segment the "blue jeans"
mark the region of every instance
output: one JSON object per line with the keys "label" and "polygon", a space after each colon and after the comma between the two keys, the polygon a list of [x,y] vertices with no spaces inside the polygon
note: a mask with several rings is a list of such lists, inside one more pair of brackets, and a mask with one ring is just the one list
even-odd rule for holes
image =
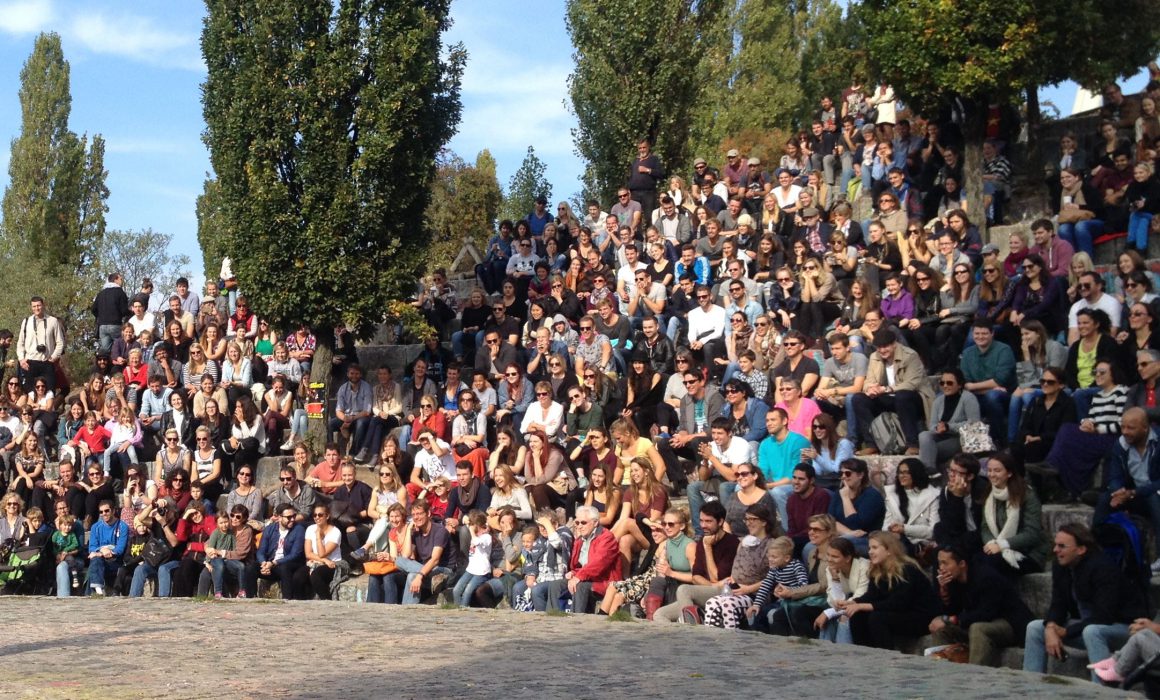
{"label": "blue jeans", "polygon": [[1005,436],[1002,429],[1004,416],[1008,414],[1008,406],[1010,399],[1010,393],[1004,390],[993,389],[976,394],[983,419],[988,424],[990,435],[997,445],[1001,445]]}
{"label": "blue jeans", "polygon": [[1127,243],[1128,246],[1133,246],[1142,252],[1146,252],[1148,245],[1148,235],[1150,223],[1153,217],[1152,213],[1137,211],[1131,213],[1129,217]]}
{"label": "blue jeans", "polygon": [[73,562],[77,560],[69,558],[56,565],[55,571],[56,583],[57,597],[71,597],[72,575],[72,571],[76,564],[69,565]]}
{"label": "blue jeans", "polygon": [[98,325],[99,347],[101,352],[109,352],[115,340],[120,337],[121,325]]}
{"label": "blue jeans", "polygon": [[775,503],[777,508],[778,516],[785,531],[789,532],[789,521],[787,505],[789,496],[793,493],[792,485],[782,485],[769,489],[769,493]]}
{"label": "blue jeans", "polygon": [[848,619],[844,615],[828,620],[819,632],[819,638],[828,641],[839,644],[853,644],[853,640],[849,625]]}
{"label": "blue jeans", "polygon": [[1076,389],[1071,395],[1076,407],[1077,418],[1082,421],[1086,418],[1090,410],[1090,405],[1093,397],[1099,393],[1099,388],[1094,386],[1092,387]]}
{"label": "blue jeans", "polygon": [[172,572],[177,569],[180,564],[180,559],[162,564],[157,571],[157,597],[170,597],[172,592]]}
{"label": "blue jeans", "polygon": [[464,573],[453,588],[453,596],[455,603],[461,607],[469,607],[475,591],[478,587],[488,582],[491,576],[486,575],[477,575]]}
{"label": "blue jeans", "polygon": [[129,597],[142,597],[144,593],[144,587],[145,583],[149,578],[157,576],[158,570],[144,561],[142,561],[134,571],[130,586]]}
{"label": "blue jeans", "polygon": [[117,557],[110,559],[106,559],[103,557],[97,557],[89,561],[87,593],[91,595],[95,586],[103,589],[106,585],[106,581],[109,575],[115,575],[121,564],[121,559]]}
{"label": "blue jeans", "polygon": [[727,384],[733,377],[736,373],[740,371],[740,365],[736,362],[730,362],[726,367],[722,380],[722,385]]}
{"label": "blue jeans", "polygon": [[705,487],[705,482],[701,481],[693,481],[688,484],[686,491],[691,520],[694,528],[696,537],[699,538],[704,534],[699,523],[699,514],[705,502],[701,489]]}
{"label": "blue jeans", "polygon": [[[425,564],[403,557],[398,557],[395,561],[397,567],[408,574],[406,580],[403,591],[402,600],[402,604],[417,604],[421,602],[420,594],[412,593],[411,589],[411,585]],[[425,578],[429,581],[435,574],[439,573],[451,575],[452,571],[445,567],[435,566]]]}
{"label": "blue jeans", "polygon": [[1060,238],[1070,243],[1077,252],[1085,252],[1090,256],[1094,254],[1094,239],[1103,232],[1103,222],[1097,219],[1073,223],[1065,223],[1059,224],[1057,232]]}
{"label": "blue jeans", "polygon": [[125,452],[118,452],[119,445],[110,444],[103,454],[102,459],[102,466],[106,477],[110,475],[110,469],[113,458],[117,459],[122,468],[120,473],[124,474],[126,467],[130,464],[137,463],[137,455],[135,449],[131,444]]}
{"label": "blue jeans", "polygon": [[243,562],[236,560],[227,560],[220,557],[216,557],[210,560],[213,587],[213,591],[216,595],[222,593],[224,575],[227,571],[235,576],[240,585],[242,585],[245,568]]}
{"label": "blue jeans", "polygon": [[471,349],[474,350],[476,346],[474,341],[475,339],[475,334],[466,334],[462,331],[454,331],[451,337],[452,351],[456,358],[462,358],[466,356],[467,350],[463,340],[467,339],[471,344]]}
{"label": "blue jeans", "polygon": [[398,604],[400,600],[400,595],[396,581],[396,577],[394,573],[382,575],[372,575],[368,576],[367,603],[375,603]]}
{"label": "blue jeans", "polygon": [[1018,396],[1012,395],[1008,407],[1008,443],[1013,443],[1016,439],[1022,418],[1023,411],[1034,402],[1036,398],[1042,395],[1042,391],[1038,389],[1034,389],[1026,392]]}
{"label": "blue jeans", "polygon": [[[367,443],[367,437],[372,418],[371,416],[364,416],[353,421],[353,429],[348,448],[348,453],[353,454],[362,449],[368,447]],[[334,434],[342,427],[343,423],[342,419],[335,418],[330,421],[329,427],[331,440],[334,440]]]}
{"label": "blue jeans", "polygon": [[[1070,635],[1063,640],[1066,645],[1076,647],[1081,643],[1088,653],[1088,663],[1094,663],[1106,659],[1112,655],[1112,649],[1121,647],[1127,642],[1129,635],[1129,626],[1125,622],[1106,625],[1091,624],[1084,627],[1080,635]],[[1029,623],[1026,629],[1023,670],[1045,674],[1047,666],[1047,655],[1045,647],[1045,637],[1044,620],[1038,619]],[[1092,678],[1093,682],[1099,683],[1098,679],[1093,673]]]}

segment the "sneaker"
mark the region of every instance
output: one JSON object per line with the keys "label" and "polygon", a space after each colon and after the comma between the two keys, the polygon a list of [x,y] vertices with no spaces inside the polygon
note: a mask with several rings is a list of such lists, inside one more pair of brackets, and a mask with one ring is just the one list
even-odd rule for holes
{"label": "sneaker", "polygon": [[362,463],[366,463],[369,457],[369,450],[364,447],[355,454],[354,459],[357,462]]}
{"label": "sneaker", "polygon": [[356,560],[361,561],[365,560],[366,556],[366,547],[361,547],[351,552],[351,558]]}
{"label": "sneaker", "polygon": [[294,446],[294,439],[288,440],[280,446],[280,450],[284,452],[290,451]]}
{"label": "sneaker", "polygon": [[1120,683],[1125,679],[1117,673],[1114,666],[1103,668],[1097,668],[1093,669],[1093,673],[1102,681],[1106,683]]}
{"label": "sneaker", "polygon": [[692,624],[697,625],[701,624],[700,614],[696,605],[689,605],[681,609],[681,622],[685,624]]}
{"label": "sneaker", "polygon": [[72,588],[76,589],[80,587],[80,583],[78,574],[76,572],[72,572],[71,577],[71,582]]}
{"label": "sneaker", "polygon": [[220,591],[214,594],[215,601],[216,600],[221,600],[223,599],[223,595]]}
{"label": "sneaker", "polygon": [[103,586],[94,585],[92,588],[92,596],[97,597],[104,597],[105,593]]}
{"label": "sneaker", "polygon": [[239,590],[237,594],[237,599],[246,599],[247,595],[245,591],[243,590]]}
{"label": "sneaker", "polygon": [[1151,563],[1150,568],[1153,575],[1160,574],[1160,558],[1157,559]]}

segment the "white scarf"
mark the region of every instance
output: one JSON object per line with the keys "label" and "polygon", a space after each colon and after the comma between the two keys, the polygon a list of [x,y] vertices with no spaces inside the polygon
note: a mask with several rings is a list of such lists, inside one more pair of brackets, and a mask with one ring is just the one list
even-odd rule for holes
{"label": "white scarf", "polygon": [[[1017,534],[1021,508],[1010,504],[1008,490],[992,488],[990,496],[986,500],[984,506],[984,517],[987,525],[991,532],[996,534],[993,541],[1003,547],[1001,554],[1005,561],[1013,568],[1018,569],[1024,555],[1011,547],[1006,543]],[[996,514],[996,501],[1004,501],[1007,515],[1003,528],[1000,530],[997,525]]]}

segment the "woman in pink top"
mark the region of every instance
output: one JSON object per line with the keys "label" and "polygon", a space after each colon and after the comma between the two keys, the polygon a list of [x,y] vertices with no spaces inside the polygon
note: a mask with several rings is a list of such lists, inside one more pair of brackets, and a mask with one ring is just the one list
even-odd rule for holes
{"label": "woman in pink top", "polygon": [[789,430],[810,439],[811,435],[811,426],[813,419],[822,412],[817,404],[811,399],[803,397],[800,384],[796,379],[786,377],[782,379],[779,391],[779,401],[774,407],[785,409],[789,417]]}

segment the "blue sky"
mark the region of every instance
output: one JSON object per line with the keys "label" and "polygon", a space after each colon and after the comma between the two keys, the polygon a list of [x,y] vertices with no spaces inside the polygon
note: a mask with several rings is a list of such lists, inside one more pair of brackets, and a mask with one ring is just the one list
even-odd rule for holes
{"label": "blue sky", "polygon": [[[204,5],[194,0],[84,3],[64,0],[0,0],[0,145],[0,185],[7,183],[8,142],[19,133],[18,75],[39,31],[58,31],[71,68],[73,103],[71,128],[78,133],[101,133],[107,141],[106,164],[110,191],[108,225],[119,229],[151,228],[174,235],[173,252],[189,255],[195,271],[202,270],[196,236],[195,202],[210,164],[200,137],[203,124],[199,88],[205,74],[198,44]],[[455,0],[452,6],[453,26],[446,40],[463,42],[470,55],[463,83],[463,120],[449,147],[469,162],[485,147],[497,159],[500,182],[505,186],[531,144],[546,164],[555,199],[567,199],[578,190],[582,165],[573,152],[570,130],[576,123],[568,108],[566,79],[571,69],[571,47],[564,21],[564,0]],[[1074,96],[1075,85],[1047,89],[1042,93],[1068,113]],[[1128,82],[1126,92],[1142,88],[1143,77]]]}

